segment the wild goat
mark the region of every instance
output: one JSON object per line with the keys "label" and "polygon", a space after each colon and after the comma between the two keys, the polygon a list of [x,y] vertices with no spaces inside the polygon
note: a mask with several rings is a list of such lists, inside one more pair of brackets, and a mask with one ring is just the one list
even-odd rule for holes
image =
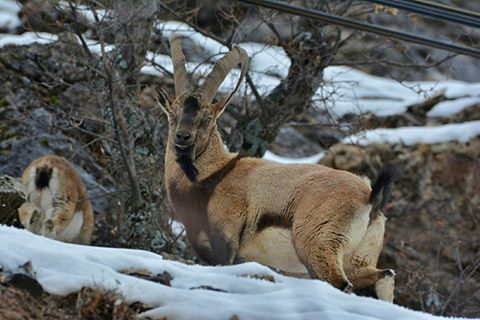
{"label": "wild goat", "polygon": [[[171,100],[167,98],[160,105],[168,117],[169,129],[166,157],[165,179],[168,196],[176,216],[184,223],[189,240],[200,257],[211,264],[230,264],[240,261],[255,261],[294,275],[304,275],[325,280],[340,289],[360,291],[371,290],[380,299],[392,301],[394,288],[394,271],[375,268],[383,243],[385,218],[381,211],[393,177],[386,171],[381,173],[371,189],[369,179],[319,165],[297,164],[286,165],[251,157],[242,157],[226,150],[216,126],[216,121],[238,88],[246,72],[248,57],[244,50],[236,46],[214,65],[213,69],[198,90],[192,91],[189,84],[179,36],[173,36],[170,41],[174,70],[175,98]],[[219,87],[232,68],[241,63],[241,76],[233,92],[216,103],[212,101]]]}
{"label": "wild goat", "polygon": [[86,197],[86,189],[79,175],[73,167],[65,158],[53,155],[36,158],[23,172],[22,180],[26,194],[26,201],[18,210],[20,221],[24,227],[34,233],[62,241],[83,244],[89,244],[93,230],[94,218],[90,202]]}

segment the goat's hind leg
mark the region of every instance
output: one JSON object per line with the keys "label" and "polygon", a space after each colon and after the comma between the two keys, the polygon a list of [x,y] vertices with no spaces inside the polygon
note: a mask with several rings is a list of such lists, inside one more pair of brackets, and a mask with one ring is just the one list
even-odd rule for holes
{"label": "goat's hind leg", "polygon": [[[343,253],[341,249],[341,241],[337,241],[337,239],[333,239],[327,235],[323,236],[315,236],[316,239],[312,239],[308,241],[299,237],[295,239],[297,250],[301,261],[303,262],[309,273],[311,278],[324,280],[341,290],[350,291],[352,288],[352,284],[347,277],[343,269]],[[310,243],[310,245],[306,246],[306,242]]]}
{"label": "goat's hind leg", "polygon": [[369,225],[363,239],[358,247],[345,263],[348,264],[347,273],[351,280],[357,293],[362,294],[371,295],[372,293],[382,300],[392,302],[394,297],[394,280],[395,274],[393,270],[389,269],[377,269],[377,262],[383,246],[383,242],[385,227],[385,218],[380,211],[373,219]]}
{"label": "goat's hind leg", "polygon": [[360,268],[352,273],[348,272],[349,277],[353,284],[355,293],[365,296],[373,296],[385,301],[393,302],[394,294],[395,272],[390,269],[378,269],[374,267],[367,266],[367,267]]}
{"label": "goat's hind leg", "polygon": [[[349,214],[338,214],[343,208],[336,207],[336,217],[329,216],[329,212],[321,212],[327,209],[321,207],[314,210],[310,207],[306,206],[308,208],[298,208],[297,210],[303,210],[296,214],[292,227],[292,232],[294,244],[299,258],[308,270],[311,277],[327,281],[335,287],[348,291],[352,289],[352,284],[349,280],[344,270],[343,266],[345,253],[349,251],[351,244],[350,234],[352,227],[351,220],[354,218]],[[366,224],[363,232],[366,230]]]}

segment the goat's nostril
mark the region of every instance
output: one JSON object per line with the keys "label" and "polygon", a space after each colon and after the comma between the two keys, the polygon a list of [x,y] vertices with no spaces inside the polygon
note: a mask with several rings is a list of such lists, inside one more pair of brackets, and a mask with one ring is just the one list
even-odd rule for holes
{"label": "goat's nostril", "polygon": [[188,142],[190,140],[191,136],[192,135],[188,132],[184,131],[179,131],[176,133],[176,137],[179,142]]}

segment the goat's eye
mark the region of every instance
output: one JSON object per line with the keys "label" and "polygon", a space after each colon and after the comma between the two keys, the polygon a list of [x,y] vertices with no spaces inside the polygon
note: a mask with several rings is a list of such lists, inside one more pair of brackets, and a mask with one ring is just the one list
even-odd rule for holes
{"label": "goat's eye", "polygon": [[203,121],[202,124],[206,126],[210,125],[213,120],[213,117],[211,116],[206,117]]}

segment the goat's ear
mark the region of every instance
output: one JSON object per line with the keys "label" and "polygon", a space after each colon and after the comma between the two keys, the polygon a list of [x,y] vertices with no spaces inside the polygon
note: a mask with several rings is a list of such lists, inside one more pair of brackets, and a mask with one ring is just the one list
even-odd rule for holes
{"label": "goat's ear", "polygon": [[155,99],[157,103],[164,113],[168,115],[171,111],[171,101],[167,93],[162,89],[158,87],[157,87],[155,91]]}

